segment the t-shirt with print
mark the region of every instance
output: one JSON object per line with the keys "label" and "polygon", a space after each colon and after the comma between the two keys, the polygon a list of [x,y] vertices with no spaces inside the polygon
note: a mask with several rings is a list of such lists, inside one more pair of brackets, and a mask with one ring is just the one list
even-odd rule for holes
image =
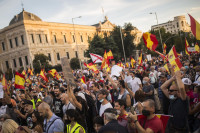
{"label": "t-shirt with print", "polygon": [[54,111],[55,115],[61,118],[63,118],[63,105],[61,100],[56,98],[53,99]]}

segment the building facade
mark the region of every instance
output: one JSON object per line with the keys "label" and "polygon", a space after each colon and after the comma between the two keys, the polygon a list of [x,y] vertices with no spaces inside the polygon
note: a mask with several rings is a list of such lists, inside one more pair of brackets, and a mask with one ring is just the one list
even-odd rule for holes
{"label": "building facade", "polygon": [[66,56],[70,59],[78,56],[83,62],[86,58],[84,56],[89,44],[88,41],[90,39],[97,33],[109,32],[113,30],[114,26],[110,21],[106,18],[104,22],[99,22],[99,24],[95,26],[79,25],[68,24],[62,23],[44,22],[37,16],[31,13],[27,12],[23,10],[22,12],[15,16],[10,22],[8,26],[0,30],[0,67],[3,72],[6,72],[10,68],[13,70],[17,70],[22,67],[27,68],[31,66],[34,59],[34,55],[41,53],[49,57],[51,65],[61,64],[61,58]]}
{"label": "building facade", "polygon": [[158,30],[160,28],[164,28],[166,31],[167,32],[174,34],[177,34],[181,31],[186,32],[190,32],[191,29],[189,25],[186,20],[185,16],[184,15],[182,16],[178,16],[174,17],[174,20],[173,21],[169,21],[165,23],[163,23],[156,25],[154,25],[150,28],[153,30]]}

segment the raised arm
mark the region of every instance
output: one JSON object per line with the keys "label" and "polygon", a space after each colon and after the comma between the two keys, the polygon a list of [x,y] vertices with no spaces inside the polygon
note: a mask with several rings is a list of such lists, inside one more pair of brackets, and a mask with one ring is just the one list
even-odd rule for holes
{"label": "raised arm", "polygon": [[186,100],[187,95],[186,95],[184,83],[183,84],[181,77],[182,79],[182,73],[180,71],[176,71],[175,74],[176,78],[176,82],[180,93],[180,96],[182,100]]}
{"label": "raised arm", "polygon": [[162,91],[165,95],[165,96],[169,98],[168,90],[167,89],[172,82],[175,81],[175,76],[172,76],[171,78],[164,83],[163,83],[161,87],[160,87]]}

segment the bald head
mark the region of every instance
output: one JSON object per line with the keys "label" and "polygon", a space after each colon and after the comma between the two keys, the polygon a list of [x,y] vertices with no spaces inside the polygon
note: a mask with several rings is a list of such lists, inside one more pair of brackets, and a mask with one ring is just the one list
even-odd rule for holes
{"label": "bald head", "polygon": [[49,104],[48,104],[44,102],[42,102],[38,107],[38,111],[40,115],[41,116],[45,118],[48,118],[53,114],[50,108]]}
{"label": "bald head", "polygon": [[66,93],[62,93],[61,96],[61,100],[63,104],[68,104],[69,101],[68,96]]}
{"label": "bald head", "polygon": [[50,110],[50,108],[49,104],[45,103],[47,102],[42,102],[38,107],[38,109],[49,110]]}
{"label": "bald head", "polygon": [[147,82],[151,81],[150,80],[148,77],[144,77],[143,80]]}

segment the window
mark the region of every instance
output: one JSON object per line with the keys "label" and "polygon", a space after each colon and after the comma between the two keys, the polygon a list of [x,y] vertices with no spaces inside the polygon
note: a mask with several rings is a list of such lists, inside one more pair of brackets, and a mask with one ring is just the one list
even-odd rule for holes
{"label": "window", "polygon": [[6,65],[7,69],[9,69],[9,65],[8,61],[6,61]]}
{"label": "window", "polygon": [[73,42],[75,42],[75,37],[76,36],[72,35]]}
{"label": "window", "polygon": [[45,33],[46,43],[48,43],[47,33],[46,35]]}
{"label": "window", "polygon": [[38,38],[40,43],[42,43],[41,36],[42,35],[38,34]]}
{"label": "window", "polygon": [[60,60],[60,56],[58,52],[57,55],[57,60]]}
{"label": "window", "polygon": [[10,44],[10,48],[13,48],[12,39],[9,39]]}
{"label": "window", "polygon": [[23,46],[24,44],[24,37],[25,36],[21,35],[21,40]]}
{"label": "window", "polygon": [[13,62],[15,69],[17,67],[16,62],[15,58],[14,60],[13,58]]}
{"label": "window", "polygon": [[182,20],[181,24],[183,28],[184,26],[184,22]]}
{"label": "window", "polygon": [[2,50],[5,51],[5,45],[3,41],[2,44]]}
{"label": "window", "polygon": [[66,37],[67,36],[63,35],[64,39],[64,43],[66,43],[67,42]]}
{"label": "window", "polygon": [[51,61],[51,56],[49,52],[48,55],[49,61]]}
{"label": "window", "polygon": [[80,39],[81,37],[81,42],[83,42],[83,38],[81,34]]}
{"label": "window", "polygon": [[78,52],[76,50],[75,53],[76,58],[78,58]]}
{"label": "window", "polygon": [[32,42],[33,44],[34,42],[34,38],[33,34],[31,34]]}
{"label": "window", "polygon": [[29,63],[28,62],[28,58],[29,57],[25,56],[25,61],[27,66]]}
{"label": "window", "polygon": [[69,52],[66,52],[67,58],[70,59]]}
{"label": "window", "polygon": [[54,42],[57,43],[56,35],[54,35]]}
{"label": "window", "polygon": [[16,37],[15,39],[16,47],[18,47],[18,38]]}
{"label": "window", "polygon": [[179,23],[177,21],[177,27],[179,27]]}
{"label": "window", "polygon": [[21,56],[20,58],[19,56],[19,61],[20,67],[23,65],[22,60]]}

